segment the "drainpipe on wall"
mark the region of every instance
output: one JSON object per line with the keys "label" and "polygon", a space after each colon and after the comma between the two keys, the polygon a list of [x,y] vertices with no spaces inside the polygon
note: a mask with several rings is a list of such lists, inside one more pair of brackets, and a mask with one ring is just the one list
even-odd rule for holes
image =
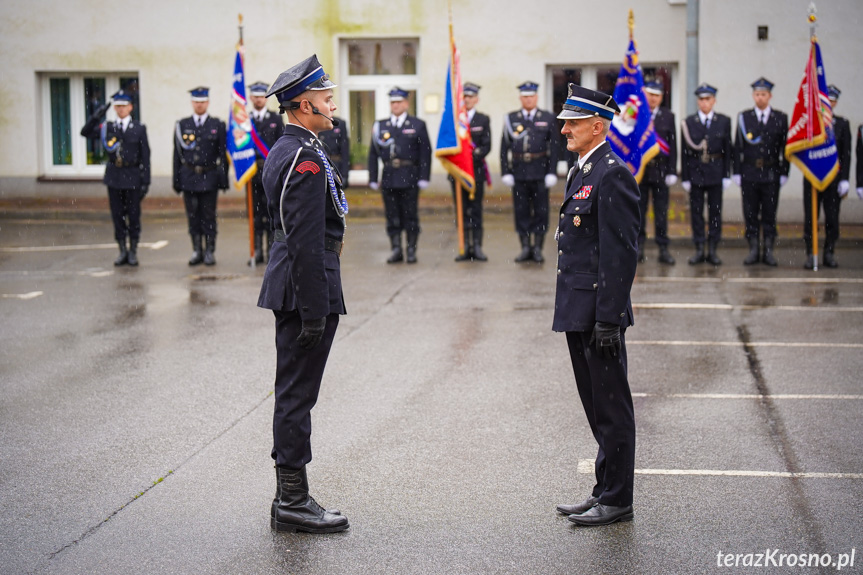
{"label": "drainpipe on wall", "polygon": [[699,0],[687,0],[687,54],[686,77],[687,96],[686,100],[687,104],[687,116],[697,112],[697,104],[694,92],[698,85],[699,79]]}

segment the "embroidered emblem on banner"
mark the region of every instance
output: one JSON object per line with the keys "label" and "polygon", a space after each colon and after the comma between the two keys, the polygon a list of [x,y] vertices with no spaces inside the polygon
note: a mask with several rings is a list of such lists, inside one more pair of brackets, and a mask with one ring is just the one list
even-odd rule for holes
{"label": "embroidered emblem on banner", "polygon": [[572,199],[577,199],[579,200],[588,199],[592,190],[592,185],[588,186],[584,186],[577,192],[572,196]]}
{"label": "embroidered emblem on banner", "polygon": [[321,168],[315,163],[311,161],[304,161],[296,167],[296,171],[301,174],[302,174],[310,170],[313,174],[317,174]]}
{"label": "embroidered emblem on banner", "polygon": [[574,227],[579,227],[581,224],[581,219],[579,215],[575,215],[573,219],[573,224],[576,226]]}

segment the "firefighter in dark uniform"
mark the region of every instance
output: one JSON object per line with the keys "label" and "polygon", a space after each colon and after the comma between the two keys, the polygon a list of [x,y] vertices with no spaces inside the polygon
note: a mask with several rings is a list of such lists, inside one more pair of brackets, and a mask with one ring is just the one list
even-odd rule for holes
{"label": "firefighter in dark uniform", "polygon": [[417,242],[420,231],[418,212],[419,190],[427,188],[429,182],[431,165],[431,145],[425,122],[408,114],[408,92],[396,87],[389,92],[391,111],[391,118],[376,121],[373,126],[368,162],[370,188],[378,190],[378,158],[383,164],[383,173],[380,185],[383,198],[387,223],[387,233],[390,238],[392,252],[386,263],[395,263],[403,261],[401,233],[405,231],[407,243],[406,257],[407,263],[416,263]]}
{"label": "firefighter in dark uniform", "polygon": [[660,145],[660,152],[646,165],[640,185],[641,226],[639,235],[638,258],[639,263],[645,261],[644,248],[646,241],[646,230],[649,199],[653,195],[655,241],[659,249],[658,261],[663,264],[674,265],[675,261],[668,249],[669,242],[668,231],[669,187],[677,183],[677,151],[675,119],[673,112],[661,106],[664,93],[662,81],[654,80],[645,83],[644,90],[651,111],[654,130]]}
{"label": "firefighter in dark uniform", "polygon": [[537,108],[537,95],[538,83],[526,82],[518,86],[522,109],[510,113],[505,117],[501,142],[500,159],[503,184],[512,188],[515,226],[522,248],[515,261],[520,262],[530,261],[543,262],[542,249],[548,226],[549,204],[549,189],[557,183],[556,168],[558,160],[557,136],[557,122],[552,113]]}
{"label": "firefighter in dark uniform", "polygon": [[[483,203],[485,186],[487,175],[487,166],[485,160],[491,149],[490,117],[477,111],[475,107],[479,99],[478,95],[481,87],[476,84],[468,82],[463,85],[463,99],[467,113],[473,149],[473,162],[475,187],[473,194],[462,189],[462,213],[465,236],[465,252],[456,256],[455,261],[475,260],[487,262],[487,257],[482,249],[483,229]],[[451,175],[450,180],[454,198],[455,190],[455,183]]]}
{"label": "firefighter in dark uniform", "polygon": [[348,520],[337,511],[324,510],[310,495],[306,467],[311,460],[311,410],[316,403],[329,352],[333,343],[340,315],[345,313],[340,274],[340,255],[343,243],[347,205],[338,172],[333,168],[317,135],[333,126],[331,115],[336,109],[331,82],[316,57],[312,56],[282,73],[273,84],[267,96],[276,95],[287,121],[283,134],[272,148],[265,162],[263,178],[270,221],[275,231],[275,239],[263,280],[258,306],[274,312],[277,359],[272,457],[276,466],[277,488],[271,509],[271,527],[278,531],[302,531],[314,533],[330,533],[348,529]]}
{"label": "firefighter in dark uniform", "polygon": [[[112,101],[107,102],[94,112],[81,130],[81,135],[88,138],[99,138],[108,155],[103,183],[107,186],[115,236],[119,246],[119,255],[114,262],[115,266],[127,265],[138,266],[137,251],[141,230],[141,202],[146,195],[150,184],[150,150],[145,126],[134,121],[131,116],[132,106],[132,97],[121,90],[112,96],[114,109],[118,117],[116,121],[110,122],[102,120]],[[126,244],[127,236],[129,241],[128,250]]]}
{"label": "firefighter in dark uniform", "polygon": [[334,118],[337,122],[331,130],[322,131],[319,135],[319,139],[327,148],[329,152],[329,158],[333,166],[337,168],[343,183],[345,190],[349,185],[350,157],[350,136],[348,127],[344,119],[336,116]]}
{"label": "firefighter in dark uniform", "polygon": [[221,120],[208,115],[209,88],[199,87],[190,90],[194,115],[177,121],[175,128],[173,167],[173,190],[183,196],[194,253],[188,263],[193,266],[200,264],[215,265],[216,214],[218,191],[228,189],[228,164],[226,160],[226,126]]}
{"label": "firefighter in dark uniform", "polygon": [[[253,198],[254,238],[254,263],[262,263],[266,260],[263,247],[263,235],[267,234],[266,253],[267,258],[273,242],[272,231],[268,218],[266,197],[262,183],[263,166],[265,158],[260,149],[255,145],[257,170],[251,181]],[[250,115],[258,136],[267,149],[271,149],[282,133],[284,125],[280,115],[269,110],[266,106],[266,96],[269,86],[264,82],[255,82],[249,86],[250,96],[253,106]]]}
{"label": "firefighter in dark uniform", "polygon": [[561,133],[567,137],[567,149],[578,154],[578,163],[569,172],[555,236],[558,243],[558,266],[553,331],[565,332],[578,392],[598,449],[595,465],[596,483],[590,496],[581,503],[558,505],[558,512],[569,515],[569,521],[584,526],[604,525],[633,519],[633,485],[635,450],[635,426],[633,406],[628,382],[625,331],[634,322],[629,292],[636,273],[638,240],[640,226],[639,187],[625,162],[613,152],[605,138],[614,114],[621,112],[610,95],[569,84],[569,95],[558,118],[565,121]]}
{"label": "firefighter in dark uniform", "polygon": [[[836,243],[840,234],[839,225],[841,202],[850,191],[850,173],[852,138],[850,124],[846,118],[836,115],[835,112],[841,92],[836,86],[831,84],[828,88],[828,96],[833,108],[833,127],[839,162],[839,171],[829,186],[817,195],[818,211],[817,218],[823,203],[825,218],[825,234],[823,250],[823,266],[833,268],[838,267],[834,252]],[[812,190],[810,182],[804,178],[803,194],[804,212],[804,238],[807,256],[804,268],[813,269],[815,265],[812,244],[812,201],[811,196]]]}
{"label": "firefighter in dark uniform", "polygon": [[[717,247],[721,237],[723,191],[731,185],[730,175],[733,153],[730,118],[713,110],[717,89],[707,84],[702,84],[696,89],[699,111],[687,117],[681,128],[681,185],[690,196],[691,220],[695,253],[687,262],[692,265],[704,262],[717,266],[722,263],[717,254]],[[705,232],[704,211],[705,195],[707,200],[709,230],[707,235],[708,253],[704,253]]]}
{"label": "firefighter in dark uniform", "polygon": [[[762,77],[751,84],[755,108],[743,111],[739,114],[734,146],[732,181],[742,188],[743,211],[746,227],[746,237],[751,251],[743,261],[744,265],[752,265],[760,261],[769,266],[777,266],[773,252],[776,235],[776,218],[780,189],[787,181],[790,165],[785,158],[784,152],[788,129],[788,119],[786,114],[770,107],[773,83]],[[760,247],[759,238],[763,231],[763,256]]]}

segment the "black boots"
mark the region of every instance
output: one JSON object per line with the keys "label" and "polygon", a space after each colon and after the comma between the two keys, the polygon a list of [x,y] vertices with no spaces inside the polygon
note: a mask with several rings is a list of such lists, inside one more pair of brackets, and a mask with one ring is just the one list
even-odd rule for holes
{"label": "black boots", "polygon": [[703,248],[703,243],[695,243],[695,254],[688,259],[688,263],[691,265],[696,265],[705,261],[704,249]]}
{"label": "black boots", "polygon": [[188,263],[191,267],[203,263],[203,258],[202,237],[199,235],[192,235],[193,254]]}
{"label": "black boots", "polygon": [[406,263],[411,264],[416,263],[417,261],[416,253],[417,247],[418,234],[414,233],[408,233],[407,236]]}
{"label": "black boots", "polygon": [[762,260],[765,265],[776,267],[778,263],[773,254],[775,238],[769,237],[764,237],[764,248]]}
{"label": "black boots", "polygon": [[488,259],[482,249],[482,232],[479,230],[465,230],[465,246],[464,253],[456,256],[455,261],[480,261],[484,262]]}
{"label": "black boots", "polygon": [[535,234],[535,243],[532,252],[532,258],[535,262],[540,263],[544,263],[544,258],[542,255],[542,250],[544,242],[545,234]]}
{"label": "black boots", "polygon": [[277,467],[277,503],[275,500],[272,511],[271,527],[277,531],[299,531],[311,533],[331,533],[343,531],[349,527],[349,523],[346,517],[332,513],[324,509],[310,496],[306,471],[305,467],[296,470]]}
{"label": "black boots", "polygon": [[519,237],[521,245],[521,250],[520,254],[516,257],[514,261],[518,263],[524,262],[532,259],[533,251],[530,242],[530,235],[520,235]]}
{"label": "black boots", "polygon": [[473,236],[472,251],[472,258],[478,261],[486,262],[488,258],[484,253],[482,249],[482,238],[480,232],[474,232]]}
{"label": "black boots", "polygon": [[403,257],[401,239],[401,234],[390,236],[392,249],[390,257],[385,261],[389,264],[397,263],[403,261]]}
{"label": "black boots", "polygon": [[659,254],[658,261],[663,264],[668,265],[675,265],[675,260],[669,251],[667,246],[663,245],[659,245]]}
{"label": "black boots", "polygon": [[718,258],[716,251],[718,242],[714,241],[709,241],[708,255],[706,256],[705,261],[715,266],[718,266],[722,264],[721,258]]}
{"label": "black boots", "polygon": [[139,265],[136,252],[137,250],[138,240],[132,239],[130,237],[130,247],[128,251],[127,258],[127,264],[134,267]]}
{"label": "black boots", "polygon": [[125,243],[125,239],[122,241],[118,241],[119,251],[119,256],[114,260],[113,265],[116,266],[120,266],[124,265],[128,263],[128,254]]}
{"label": "black boots", "polygon": [[749,237],[748,240],[750,251],[746,258],[743,260],[744,265],[753,265],[759,262],[760,257],[759,250],[759,241],[757,237]]}
{"label": "black boots", "polygon": [[203,263],[208,266],[215,265],[216,261],[214,257],[215,245],[215,236],[206,236],[206,247],[203,258]]}

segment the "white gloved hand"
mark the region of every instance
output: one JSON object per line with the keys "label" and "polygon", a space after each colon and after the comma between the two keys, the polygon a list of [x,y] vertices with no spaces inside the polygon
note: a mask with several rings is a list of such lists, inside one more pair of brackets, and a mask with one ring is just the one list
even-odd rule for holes
{"label": "white gloved hand", "polygon": [[863,187],[859,187],[855,189],[858,196],[862,201],[863,199]]}
{"label": "white gloved hand", "polygon": [[742,180],[741,175],[737,174],[732,175],[732,180],[735,185],[739,187],[741,186]]}
{"label": "white gloved hand", "polygon": [[788,180],[788,176],[782,175],[780,177],[780,187],[784,186],[787,182]]}
{"label": "white gloved hand", "polygon": [[369,186],[372,190],[378,190],[379,186],[377,182],[371,182],[370,181]]}
{"label": "white gloved hand", "polygon": [[558,179],[556,175],[554,174],[546,174],[544,179],[545,187],[547,188],[551,188],[557,183]]}
{"label": "white gloved hand", "polygon": [[691,182],[689,181],[685,181],[681,182],[681,185],[686,192],[689,192],[691,189]]}
{"label": "white gloved hand", "polygon": [[723,178],[722,181],[722,189],[725,190],[731,185],[731,179],[729,178]]}
{"label": "white gloved hand", "polygon": [[843,180],[838,183],[838,193],[841,198],[847,195],[850,189],[850,182],[847,180]]}
{"label": "white gloved hand", "polygon": [[678,178],[676,174],[668,174],[665,178],[665,183],[668,187],[672,186],[676,184],[678,180]]}
{"label": "white gloved hand", "polygon": [[419,181],[418,179],[418,188],[422,190],[427,188],[429,184],[429,181],[420,179]]}
{"label": "white gloved hand", "polygon": [[513,187],[515,182],[514,177],[512,174],[504,174],[501,178],[501,182],[505,185],[509,187]]}

